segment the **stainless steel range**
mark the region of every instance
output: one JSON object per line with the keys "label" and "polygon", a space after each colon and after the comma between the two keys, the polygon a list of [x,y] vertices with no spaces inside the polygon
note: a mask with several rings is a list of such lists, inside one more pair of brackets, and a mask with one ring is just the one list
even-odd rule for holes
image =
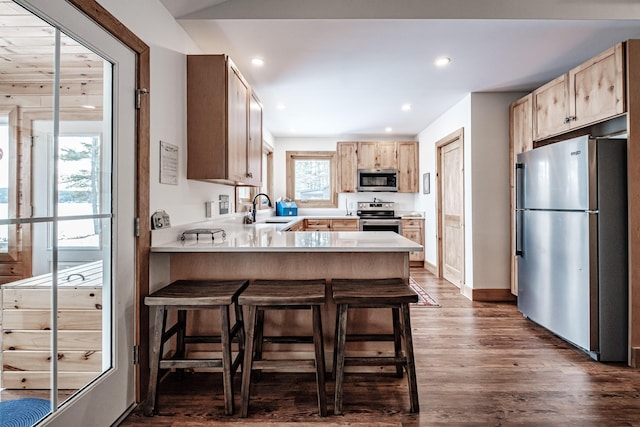
{"label": "stainless steel range", "polygon": [[358,202],[357,214],[360,219],[360,231],[392,231],[401,234],[401,219],[395,215],[395,202],[384,202],[374,199],[374,202]]}

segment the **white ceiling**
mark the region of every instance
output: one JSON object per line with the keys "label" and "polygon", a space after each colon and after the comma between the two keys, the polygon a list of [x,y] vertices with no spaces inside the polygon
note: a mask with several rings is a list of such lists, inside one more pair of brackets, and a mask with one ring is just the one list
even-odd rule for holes
{"label": "white ceiling", "polygon": [[[493,19],[378,19],[334,19],[309,19],[303,14],[278,20],[273,8],[261,13],[270,19],[261,19],[256,9],[246,9],[246,15],[256,19],[239,19],[244,11],[238,7],[251,4],[252,0],[160,0],[187,31],[204,53],[228,53],[252,86],[264,105],[264,125],[275,137],[296,136],[385,135],[385,127],[392,127],[392,135],[413,137],[470,92],[505,91],[529,91],[620,41],[640,37],[640,20]],[[443,70],[432,63],[440,55],[452,57],[452,63]],[[250,64],[253,56],[263,57],[265,65],[259,69]],[[629,6],[629,17],[637,18],[637,6]],[[405,112],[400,108],[405,102],[412,105],[411,111]],[[618,6],[637,0],[614,0]],[[275,108],[280,102],[286,106],[282,111]],[[581,0],[594,5],[598,0]]]}

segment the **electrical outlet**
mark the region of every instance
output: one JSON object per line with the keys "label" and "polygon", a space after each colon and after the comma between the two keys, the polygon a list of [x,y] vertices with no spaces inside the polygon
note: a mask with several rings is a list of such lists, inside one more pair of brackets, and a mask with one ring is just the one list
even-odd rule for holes
{"label": "electrical outlet", "polygon": [[228,214],[230,206],[229,201],[229,196],[227,195],[219,195],[219,211],[220,215]]}

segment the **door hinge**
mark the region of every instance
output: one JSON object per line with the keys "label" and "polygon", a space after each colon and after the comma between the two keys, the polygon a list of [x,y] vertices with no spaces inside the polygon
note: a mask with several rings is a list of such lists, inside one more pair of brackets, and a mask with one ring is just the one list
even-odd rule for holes
{"label": "door hinge", "polygon": [[134,235],[135,237],[139,237],[140,235],[140,219],[141,218],[137,217],[134,220]]}
{"label": "door hinge", "polygon": [[144,88],[140,89],[136,89],[135,92],[135,107],[136,109],[140,109],[141,105],[141,95],[150,93],[149,92],[148,89]]}
{"label": "door hinge", "polygon": [[140,364],[140,349],[139,345],[134,345],[133,348],[133,364],[136,365]]}

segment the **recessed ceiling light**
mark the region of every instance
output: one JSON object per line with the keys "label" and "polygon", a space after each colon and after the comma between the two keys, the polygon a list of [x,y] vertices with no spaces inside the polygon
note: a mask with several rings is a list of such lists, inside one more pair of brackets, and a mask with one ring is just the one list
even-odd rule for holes
{"label": "recessed ceiling light", "polygon": [[385,132],[392,132],[392,128],[390,127],[386,127],[385,130]]}
{"label": "recessed ceiling light", "polygon": [[447,57],[440,57],[435,60],[435,65],[439,67],[442,67],[447,65],[451,62],[451,58]]}
{"label": "recessed ceiling light", "polygon": [[263,59],[258,57],[255,57],[251,59],[251,63],[255,66],[262,66],[264,65],[264,61]]}
{"label": "recessed ceiling light", "polygon": [[96,106],[90,105],[83,105],[80,107],[87,109],[96,109]]}
{"label": "recessed ceiling light", "polygon": [[286,108],[286,106],[284,104],[280,103],[276,105],[276,107],[278,110],[282,110]]}
{"label": "recessed ceiling light", "polygon": [[412,107],[411,108],[411,104],[407,103],[401,106],[402,111],[410,111]]}

